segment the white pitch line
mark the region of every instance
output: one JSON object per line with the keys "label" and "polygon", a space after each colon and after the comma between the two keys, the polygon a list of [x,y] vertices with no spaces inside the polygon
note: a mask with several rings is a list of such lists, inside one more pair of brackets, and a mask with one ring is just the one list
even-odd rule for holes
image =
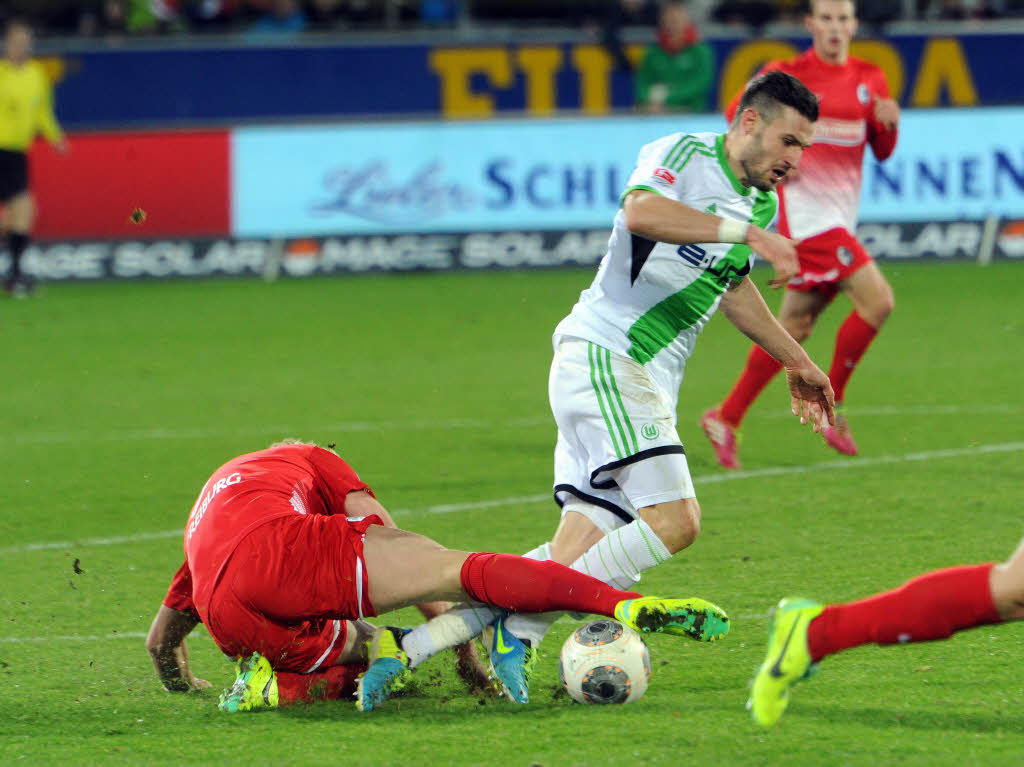
{"label": "white pitch line", "polygon": [[[352,421],[300,426],[287,425],[228,428],[205,427],[177,428],[160,427],[99,433],[91,432],[24,432],[13,436],[0,434],[0,445],[56,444],[82,442],[123,442],[208,439],[218,437],[266,436],[272,438],[308,434],[357,433],[414,430],[427,430],[494,429],[544,426],[553,424],[549,415],[502,420],[484,419],[449,419],[406,421]],[[1024,412],[1024,406],[1016,404],[991,404],[987,405],[958,405],[870,407],[850,407],[847,412],[857,417],[952,415],[976,415],[1018,413]],[[752,419],[787,419],[793,417],[787,410],[751,414]]]}
{"label": "white pitch line", "polygon": [[301,426],[285,425],[256,426],[231,429],[219,428],[165,428],[161,427],[100,433],[88,432],[31,432],[14,435],[0,435],[0,444],[7,443],[16,445],[73,443],[85,441],[96,442],[119,442],[204,439],[228,436],[263,436],[278,438],[307,434],[329,435],[336,433],[355,433],[385,431],[423,430],[494,429],[538,426],[552,423],[549,415],[496,421],[489,419],[448,419],[409,421],[354,421]]}
{"label": "white pitch line", "polygon": [[[805,465],[774,467],[744,471],[722,472],[694,477],[693,481],[697,485],[799,474],[822,471],[859,469],[872,466],[1024,451],[1024,441],[910,453],[893,456],[883,456],[834,460]],[[33,543],[0,548],[0,555],[67,548],[112,545],[182,536],[182,529],[100,538],[91,538],[78,541],[64,541]],[[421,508],[392,510],[391,515],[404,516],[423,514],[441,514],[521,504],[549,502],[553,499],[551,493],[539,494],[435,505]]]}

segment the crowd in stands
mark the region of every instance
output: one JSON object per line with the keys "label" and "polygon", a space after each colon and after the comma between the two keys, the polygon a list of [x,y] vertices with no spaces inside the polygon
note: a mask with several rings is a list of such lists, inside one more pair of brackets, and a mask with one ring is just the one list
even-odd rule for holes
{"label": "crowd in stands", "polygon": [[[32,23],[42,34],[90,37],[194,33],[234,33],[252,36],[419,27],[441,27],[470,24],[550,25],[599,28],[617,25],[655,26],[659,12],[657,0],[7,0],[1,5]],[[863,21],[876,25],[909,17],[915,19],[980,19],[1024,15],[1024,0],[860,0],[857,11]],[[772,22],[800,22],[806,0],[690,0],[687,11],[697,25],[715,23],[757,28]]]}

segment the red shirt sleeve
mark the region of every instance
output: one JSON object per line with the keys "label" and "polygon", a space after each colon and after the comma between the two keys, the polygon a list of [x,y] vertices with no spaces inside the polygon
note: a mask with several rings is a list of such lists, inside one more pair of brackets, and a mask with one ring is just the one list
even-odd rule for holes
{"label": "red shirt sleeve", "polygon": [[880,161],[887,159],[893,152],[897,142],[898,128],[889,129],[875,119],[874,114],[874,101],[876,97],[880,99],[889,98],[890,94],[887,82],[883,72],[875,67],[871,73],[870,85],[872,98],[869,108],[868,121],[868,137],[875,157]]}
{"label": "red shirt sleeve", "polygon": [[316,472],[318,489],[330,513],[345,514],[345,499],[350,492],[357,490],[365,490],[373,496],[373,492],[366,483],[362,481],[351,466],[332,451],[316,447],[309,454],[309,460]]}
{"label": "red shirt sleeve", "polygon": [[171,609],[191,613],[198,621],[199,617],[192,599],[192,576],[186,560],[177,571],[163,601],[164,605]]}

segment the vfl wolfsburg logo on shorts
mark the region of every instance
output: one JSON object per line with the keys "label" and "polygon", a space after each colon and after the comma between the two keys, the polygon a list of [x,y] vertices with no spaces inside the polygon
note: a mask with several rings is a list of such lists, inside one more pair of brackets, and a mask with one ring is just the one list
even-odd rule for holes
{"label": "vfl wolfsburg logo on shorts", "polygon": [[658,428],[655,424],[647,423],[641,429],[641,436],[648,440],[654,440],[659,436],[659,432]]}

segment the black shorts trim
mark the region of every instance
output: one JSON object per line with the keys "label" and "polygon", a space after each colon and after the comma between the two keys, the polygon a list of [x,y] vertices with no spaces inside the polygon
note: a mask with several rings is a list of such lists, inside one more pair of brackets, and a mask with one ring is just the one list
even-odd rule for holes
{"label": "black shorts trim", "polygon": [[685,448],[681,445],[665,445],[644,450],[627,457],[604,465],[593,471],[590,478],[591,485],[595,488],[602,489],[611,489],[619,486],[612,478],[599,482],[594,479],[601,473],[615,470],[620,468],[646,459],[669,454],[685,454]]}
{"label": "black shorts trim", "polygon": [[636,518],[628,512],[617,505],[604,499],[590,495],[568,484],[562,484],[554,486],[554,493],[555,501],[561,508],[565,504],[559,499],[558,494],[562,492],[568,493],[586,502],[604,509],[612,513],[628,524],[636,520]]}
{"label": "black shorts trim", "polygon": [[0,150],[0,202],[6,202],[16,196],[28,190],[29,186],[28,173],[28,161],[26,153],[8,150]]}

